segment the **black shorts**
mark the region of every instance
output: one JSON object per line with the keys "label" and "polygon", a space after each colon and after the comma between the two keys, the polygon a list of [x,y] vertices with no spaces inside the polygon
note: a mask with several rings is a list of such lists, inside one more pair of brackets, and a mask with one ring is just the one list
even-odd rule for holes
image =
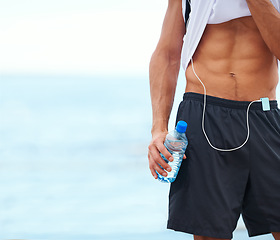
{"label": "black shorts", "polygon": [[[275,101],[270,101],[271,111],[263,111],[261,102],[253,103],[250,108],[249,115],[250,136],[248,141],[241,149],[230,152],[223,152],[212,149],[206,139],[202,130],[203,95],[195,93],[185,93],[183,100],[180,104],[176,121],[183,120],[189,124],[186,134],[189,142],[186,152],[187,159],[183,161],[176,180],[171,185],[169,197],[169,211],[168,228],[196,235],[218,238],[232,238],[232,233],[236,226],[241,213],[250,237],[273,232],[280,232],[280,112]],[[246,112],[249,102],[243,101],[236,101],[207,96],[207,101],[205,117],[205,130],[211,143],[216,147],[226,149],[238,147],[245,141],[247,135]]]}

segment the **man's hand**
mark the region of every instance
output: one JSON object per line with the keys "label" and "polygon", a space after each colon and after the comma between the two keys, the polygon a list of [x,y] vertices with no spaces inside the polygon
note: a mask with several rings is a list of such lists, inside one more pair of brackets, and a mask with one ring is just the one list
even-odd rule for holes
{"label": "man's hand", "polygon": [[[169,151],[168,151],[164,145],[165,138],[168,132],[160,132],[155,134],[154,134],[151,142],[148,148],[149,148],[148,156],[149,162],[149,167],[152,174],[155,179],[157,179],[157,175],[155,171],[156,171],[163,176],[167,176],[167,171],[169,172],[171,171],[171,167],[164,161],[160,155],[161,152],[165,157],[167,159],[170,161],[173,161],[173,158]],[[161,168],[164,168],[166,171],[165,171]]]}
{"label": "man's hand", "polygon": [[[149,146],[148,158],[149,160],[149,166],[151,173],[155,179],[157,179],[157,175],[155,171],[156,171],[161,175],[165,177],[167,176],[167,172],[166,171],[170,172],[172,170],[169,164],[168,164],[164,161],[160,155],[161,152],[165,157],[167,159],[171,162],[174,160],[172,155],[171,154],[166,148],[164,144],[165,139],[168,132],[159,132],[155,134],[154,134],[151,142]],[[184,160],[186,158],[185,154],[184,156]]]}

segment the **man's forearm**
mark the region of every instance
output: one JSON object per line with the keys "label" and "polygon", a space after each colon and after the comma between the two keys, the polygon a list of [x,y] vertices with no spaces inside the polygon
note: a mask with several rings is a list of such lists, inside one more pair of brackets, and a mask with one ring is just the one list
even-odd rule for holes
{"label": "man's forearm", "polygon": [[280,59],[280,14],[269,0],[246,0],[251,13],[254,20],[265,42],[273,54],[279,59]]}
{"label": "man's forearm", "polygon": [[163,53],[155,52],[151,58],[150,67],[150,88],[152,105],[153,115],[153,120],[152,133],[158,131],[167,131],[168,127],[168,123],[173,104],[179,70],[180,68],[180,60],[176,61],[171,61],[170,58]]}

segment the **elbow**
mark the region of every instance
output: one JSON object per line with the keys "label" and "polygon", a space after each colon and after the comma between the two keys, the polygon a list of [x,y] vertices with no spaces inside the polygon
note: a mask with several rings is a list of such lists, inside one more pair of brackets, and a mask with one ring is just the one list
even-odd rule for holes
{"label": "elbow", "polygon": [[275,54],[274,54],[277,59],[280,60],[280,49],[278,49],[276,53],[275,51]]}
{"label": "elbow", "polygon": [[181,55],[179,54],[180,55],[176,54],[170,54],[169,56],[169,60],[168,60],[170,65],[172,66],[176,66],[179,67],[181,62]]}
{"label": "elbow", "polygon": [[167,53],[168,59],[168,61],[171,66],[177,66],[179,65],[180,67],[181,57],[181,48],[172,48],[168,50],[168,55]]}
{"label": "elbow", "polygon": [[178,52],[170,50],[160,49],[156,49],[152,55],[151,58],[150,63],[150,67],[158,64],[162,66],[175,67],[177,68],[180,67],[181,57],[181,52]]}
{"label": "elbow", "polygon": [[271,41],[269,45],[268,43],[267,45],[272,54],[279,60],[280,58],[280,34],[278,39],[277,37],[277,40]]}
{"label": "elbow", "polygon": [[274,56],[279,60],[280,60],[280,51],[279,50],[277,51],[271,51]]}
{"label": "elbow", "polygon": [[280,47],[278,42],[277,46],[275,46],[269,47],[270,50],[273,55],[279,60],[280,60]]}

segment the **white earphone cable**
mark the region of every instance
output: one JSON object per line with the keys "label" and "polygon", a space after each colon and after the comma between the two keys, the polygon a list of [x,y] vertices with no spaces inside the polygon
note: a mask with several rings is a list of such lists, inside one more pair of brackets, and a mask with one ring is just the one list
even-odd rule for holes
{"label": "white earphone cable", "polygon": [[239,149],[243,147],[247,142],[249,138],[250,133],[249,124],[249,110],[251,106],[254,102],[261,102],[261,100],[255,100],[249,103],[248,107],[247,108],[247,137],[245,141],[238,147],[233,148],[229,149],[221,149],[216,147],[212,145],[206,133],[204,126],[205,117],[206,101],[206,88],[202,81],[201,80],[196,73],[194,67],[193,63],[193,59],[191,58],[192,69],[195,75],[202,85],[204,89],[204,102],[202,120],[202,129],[207,141],[208,141],[209,145],[214,149],[220,151],[228,152],[230,151],[234,151]]}

